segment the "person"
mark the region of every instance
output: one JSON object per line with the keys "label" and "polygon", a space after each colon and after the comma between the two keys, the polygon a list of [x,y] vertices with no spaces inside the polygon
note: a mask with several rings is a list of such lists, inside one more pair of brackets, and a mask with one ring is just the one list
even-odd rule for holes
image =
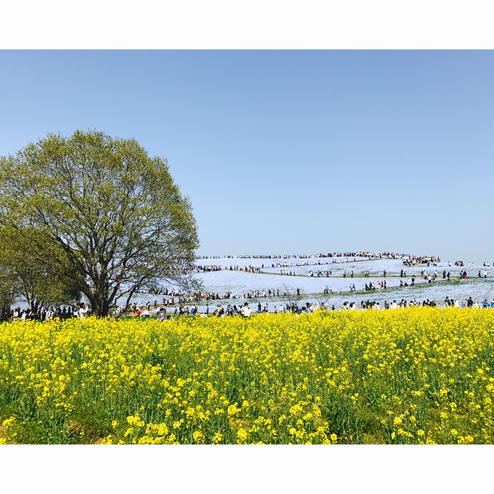
{"label": "person", "polygon": [[246,301],[243,307],[242,306],[241,314],[245,317],[247,318],[251,316],[251,311],[249,307],[247,302]]}
{"label": "person", "polygon": [[166,317],[166,308],[162,307],[158,310],[157,315],[157,319],[161,321],[165,319]]}
{"label": "person", "polygon": [[80,319],[84,319],[86,316],[89,310],[89,307],[85,305],[87,304],[81,303],[78,312],[78,316]]}

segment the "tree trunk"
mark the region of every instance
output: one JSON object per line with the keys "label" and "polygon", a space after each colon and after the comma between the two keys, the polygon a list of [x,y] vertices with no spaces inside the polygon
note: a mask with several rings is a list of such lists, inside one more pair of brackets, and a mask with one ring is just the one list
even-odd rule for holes
{"label": "tree trunk", "polygon": [[4,305],[0,306],[0,321],[8,321],[10,318],[10,305]]}
{"label": "tree trunk", "polygon": [[109,304],[107,300],[106,294],[98,292],[88,293],[86,294],[89,300],[91,307],[92,314],[100,317],[104,317],[108,316],[109,308]]}

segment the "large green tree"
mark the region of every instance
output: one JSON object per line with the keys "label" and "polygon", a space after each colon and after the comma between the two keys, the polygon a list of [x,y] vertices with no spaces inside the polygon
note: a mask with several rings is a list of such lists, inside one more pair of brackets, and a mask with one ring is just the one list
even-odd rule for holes
{"label": "large green tree", "polygon": [[123,297],[126,307],[135,292],[168,279],[184,284],[194,259],[194,251],[198,244],[196,225],[188,199],[182,196],[170,175],[166,160],[151,156],[133,139],[116,139],[102,133],[76,131],[69,139],[59,135],[51,135],[25,147],[15,154],[0,158],[0,225],[16,229],[20,237],[33,230],[44,240],[39,249],[55,259],[61,275],[67,279],[88,298],[94,313],[105,317],[118,297]]}

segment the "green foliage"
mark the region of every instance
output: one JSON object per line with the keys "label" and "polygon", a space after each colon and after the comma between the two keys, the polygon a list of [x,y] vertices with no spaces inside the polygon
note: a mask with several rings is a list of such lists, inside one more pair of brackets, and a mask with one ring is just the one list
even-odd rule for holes
{"label": "green foliage", "polygon": [[127,303],[134,292],[166,278],[185,282],[184,273],[191,267],[198,242],[195,222],[189,201],[180,194],[169,173],[166,161],[149,155],[135,140],[115,139],[100,132],[76,132],[69,138],[53,135],[25,147],[15,155],[0,159],[0,224],[13,230],[27,242],[36,245],[37,252],[49,256],[56,266],[58,274],[87,296],[95,314],[106,315],[118,296],[124,296]]}
{"label": "green foliage", "polygon": [[73,280],[60,275],[58,268],[59,260],[64,252],[53,252],[53,246],[48,238],[33,228],[22,228],[0,227],[0,268],[4,275],[6,284],[10,286],[12,294],[9,305],[13,303],[15,299],[21,296],[26,300],[30,309],[36,312],[49,305],[74,303],[80,298],[80,294]]}

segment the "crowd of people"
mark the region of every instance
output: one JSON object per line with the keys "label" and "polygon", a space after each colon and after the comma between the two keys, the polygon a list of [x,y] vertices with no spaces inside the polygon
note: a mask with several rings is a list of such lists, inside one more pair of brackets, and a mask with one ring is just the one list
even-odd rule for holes
{"label": "crowd of people", "polygon": [[[385,300],[382,304],[378,301],[362,300],[359,304],[355,302],[343,302],[339,308],[332,304],[321,302],[307,302],[299,306],[296,301],[289,301],[275,305],[271,311],[269,303],[257,302],[257,313],[277,313],[282,312],[303,313],[314,312],[320,310],[364,310],[368,309],[383,310],[403,308],[416,306],[437,307],[438,305],[435,300],[424,299],[421,303],[416,299],[410,300],[402,299],[389,302]],[[149,301],[142,307],[137,304],[132,304],[129,308],[127,315],[143,318],[157,316],[158,320],[163,320],[179,316],[199,316],[203,317],[214,316],[221,317],[238,315],[249,318],[252,314],[248,301],[241,304],[228,304],[225,309],[222,304],[218,304],[214,310],[207,305],[201,313],[196,303],[191,307],[182,304],[173,308],[173,312],[162,305],[160,307],[156,300],[153,306]],[[16,321],[36,320],[47,321],[57,319],[64,320],[72,318],[86,318],[91,312],[90,306],[81,302],[77,307],[66,307],[48,308],[38,313],[25,309],[16,308],[11,311],[11,320]],[[470,296],[463,300],[446,296],[443,307],[463,307],[477,309],[494,308],[494,299],[479,301],[475,300]],[[123,307],[117,307],[112,314],[117,317],[123,315]]]}
{"label": "crowd of people", "polygon": [[[249,317],[253,314],[289,312],[297,314],[315,312],[321,310],[331,311],[360,310],[391,310],[410,307],[438,307],[436,300],[425,299],[420,302],[416,299],[406,301],[406,299],[378,302],[380,301],[363,300],[359,303],[345,301],[338,307],[334,304],[319,302],[307,302],[300,305],[293,301],[282,304],[274,305],[271,311],[268,303],[258,303],[255,313],[250,308],[247,301],[241,305],[229,304],[225,308],[219,303],[214,310],[208,306],[201,313],[196,304],[192,307],[182,306],[175,308],[173,312],[167,312],[166,308],[160,307],[155,314],[159,320],[168,319],[172,317],[185,316],[216,317],[237,316]],[[494,299],[478,302],[469,297],[464,301],[446,296],[443,307],[463,307],[477,309],[494,308]],[[146,307],[142,311],[138,308],[133,314],[137,317],[151,317],[150,307]]]}
{"label": "crowd of people", "polygon": [[[227,266],[223,267],[214,265],[202,266],[198,266],[194,268],[194,272],[200,273],[222,271],[222,270],[263,274],[275,274],[264,270],[267,268],[294,267],[313,265],[320,265],[323,263],[305,264],[299,264],[289,265],[286,263],[272,264],[270,267],[263,264],[259,267],[250,265],[246,266]],[[333,270],[309,270],[306,274],[302,273],[298,273],[294,270],[281,269],[278,275],[289,276],[324,277],[330,278],[333,274]],[[347,272],[345,269],[342,274],[335,273],[337,277],[349,278],[358,277],[370,277],[368,269],[356,274],[354,270]],[[487,278],[488,274],[488,270],[484,269],[478,271],[478,278]],[[443,270],[442,277],[449,280],[452,272]],[[461,270],[458,276],[462,279],[467,279],[467,274],[466,270]],[[429,276],[425,270],[420,271],[420,277],[425,278]],[[399,277],[407,277],[406,271],[401,268]],[[439,275],[436,269],[431,276],[434,281]],[[385,269],[382,274],[385,277],[390,275]],[[432,265],[437,266],[437,264]]]}
{"label": "crowd of people", "polygon": [[[230,289],[223,293],[208,291],[201,291],[191,292],[165,288],[152,290],[148,292],[141,292],[144,294],[164,295],[161,304],[167,306],[174,306],[178,304],[184,304],[196,302],[226,300],[267,298],[276,297],[286,297],[291,295],[295,295],[299,296],[302,292],[300,288],[293,289],[291,293],[285,288],[269,289],[244,290],[238,293],[233,293]],[[416,285],[416,279],[419,278],[424,282],[430,284],[435,282],[440,276],[439,271],[429,272],[422,269],[418,275],[408,275],[404,269],[401,269],[399,273],[400,281],[398,287],[411,287]],[[387,280],[383,280],[366,282],[361,289],[363,291],[371,291],[387,289]],[[342,278],[349,278],[360,277],[369,278],[369,272],[365,271],[358,275],[356,275],[353,270],[349,272],[344,271]],[[442,270],[442,280],[451,280],[451,271]],[[315,273],[309,270],[309,276],[313,276],[318,277],[325,274],[332,275],[331,270],[325,273],[321,272]],[[342,293],[341,289],[334,291],[329,289],[327,285],[322,293],[327,294]],[[467,274],[466,270],[461,270],[459,274],[459,279],[467,279]],[[487,270],[479,271],[479,278],[487,278]],[[352,292],[357,291],[356,285],[352,283],[347,291]],[[391,274],[385,270],[383,272],[383,278],[389,278]],[[292,272],[281,272],[287,275],[292,274]]]}
{"label": "crowd of people", "polygon": [[[352,260],[347,258],[343,261],[338,261],[334,259],[329,263],[326,261],[317,260],[316,262],[305,261],[301,262],[293,262],[291,263],[286,261],[268,264],[261,264],[260,266],[246,265],[231,265],[227,266],[215,265],[196,265],[189,273],[200,273],[224,271],[230,271],[254,273],[261,274],[263,273],[272,274],[263,270],[268,269],[294,267],[321,266],[333,264],[352,262]],[[308,272],[310,276],[330,276],[332,272],[327,270],[325,271],[318,271],[316,275],[313,271]],[[282,271],[278,274],[287,275],[295,275],[295,271]],[[354,263],[357,259],[353,259]]]}
{"label": "crowd of people", "polygon": [[403,256],[403,264],[407,266],[411,266],[422,265],[424,264],[428,266],[437,266],[441,262],[439,257],[433,256]]}
{"label": "crowd of people", "polygon": [[200,265],[196,265],[192,271],[193,272],[197,273],[214,272],[220,271],[224,269],[222,266],[216,265],[206,265],[204,266]]}
{"label": "crowd of people", "polygon": [[261,267],[257,266],[249,265],[232,265],[228,266],[212,265],[207,265],[203,266],[201,265],[197,265],[188,273],[197,273],[216,272],[225,270],[232,271],[242,272],[257,273],[261,273],[264,267],[264,263]]}
{"label": "crowd of people", "polygon": [[10,319],[13,321],[40,320],[45,321],[56,319],[64,320],[76,317],[79,318],[85,318],[90,312],[90,306],[84,303],[80,303],[77,307],[72,306],[52,307],[43,308],[37,311],[26,308],[22,309],[19,307],[15,308],[10,311]]}
{"label": "crowd of people", "polygon": [[[388,259],[395,259],[410,258],[410,254],[403,254],[387,252],[382,252],[378,253],[369,251],[354,251],[350,252],[339,252],[308,254],[260,255],[243,255],[211,256],[198,256],[197,259],[220,259],[224,258],[231,259],[237,258],[244,259],[298,259],[321,258],[354,258],[358,257],[365,258]],[[413,259],[418,259],[417,257],[413,256]]]}
{"label": "crowd of people", "polygon": [[[244,290],[237,294],[235,294],[229,290],[221,294],[217,292],[202,291],[198,292],[182,292],[174,291],[161,299],[161,304],[168,307],[183,304],[197,302],[224,300],[268,298],[277,297],[286,297],[290,295],[301,295],[301,289],[297,288],[291,294],[286,288],[280,289],[281,288],[273,289],[261,289],[246,291]],[[154,300],[154,306],[158,306],[158,301]]]}

